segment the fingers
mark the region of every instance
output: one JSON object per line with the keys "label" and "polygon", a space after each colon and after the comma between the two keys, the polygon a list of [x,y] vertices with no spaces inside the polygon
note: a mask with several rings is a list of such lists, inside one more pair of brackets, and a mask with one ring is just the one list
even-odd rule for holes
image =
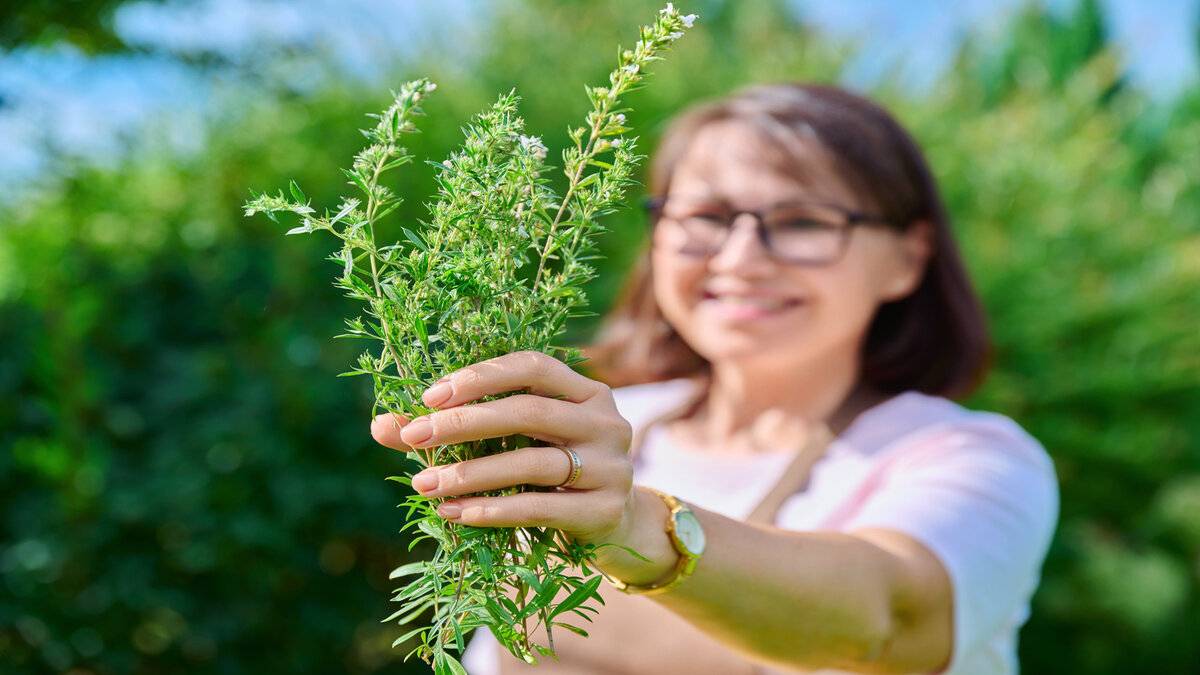
{"label": "fingers", "polygon": [[532,351],[523,351],[503,355],[468,366],[445,376],[423,394],[422,399],[426,406],[444,408],[475,400],[484,396],[525,389],[535,395],[554,398],[562,397],[573,403],[584,402],[606,389],[605,385],[577,373],[561,361],[543,353]]}
{"label": "fingers", "polygon": [[[530,447],[453,464],[425,469],[413,477],[413,488],[425,496],[447,497],[501,489],[523,484],[543,486],[556,486],[562,484],[573,470],[566,451],[556,447]],[[611,458],[580,452],[582,467],[578,480],[570,487],[581,490],[598,488],[611,485],[617,488],[625,487],[632,476],[632,470],[628,459],[624,457]]]}
{"label": "fingers", "polygon": [[374,418],[371,423],[371,433],[373,438],[383,446],[402,451],[408,451],[413,449],[403,441],[400,434],[404,426],[410,423],[404,415],[393,413],[384,413]]}
{"label": "fingers", "polygon": [[547,527],[563,530],[572,534],[594,534],[612,529],[621,522],[625,506],[623,496],[607,491],[595,491],[587,493],[551,492],[530,492],[498,497],[468,497],[445,502],[438,507],[438,513],[444,518],[461,524],[482,527]]}
{"label": "fingers", "polygon": [[426,447],[459,443],[482,439],[521,434],[547,441],[554,445],[567,445],[577,441],[587,441],[607,432],[615,422],[606,423],[606,419],[571,403],[529,394],[519,394],[496,400],[442,410],[416,418],[404,426],[399,432],[401,442],[412,447]]}

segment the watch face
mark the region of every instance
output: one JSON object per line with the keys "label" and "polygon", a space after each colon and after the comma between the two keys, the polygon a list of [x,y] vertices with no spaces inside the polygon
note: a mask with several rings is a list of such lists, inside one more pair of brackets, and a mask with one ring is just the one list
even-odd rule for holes
{"label": "watch face", "polygon": [[705,545],[705,536],[697,517],[690,510],[676,513],[674,521],[676,535],[688,552],[695,556],[703,552]]}

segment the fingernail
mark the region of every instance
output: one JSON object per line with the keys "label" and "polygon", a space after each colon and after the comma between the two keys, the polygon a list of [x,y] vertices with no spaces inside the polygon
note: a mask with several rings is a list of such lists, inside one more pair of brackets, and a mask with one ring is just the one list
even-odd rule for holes
{"label": "fingernail", "polygon": [[422,399],[427,406],[434,407],[438,406],[449,400],[453,393],[452,385],[448,382],[436,384],[424,392]]}
{"label": "fingernail", "polygon": [[420,472],[413,477],[412,482],[414,489],[423,494],[430,492],[436,489],[440,483],[436,470],[431,469],[427,469]]}
{"label": "fingernail", "polygon": [[438,506],[437,511],[440,516],[446,519],[457,519],[461,514],[462,508],[456,504],[448,503],[444,503]]}
{"label": "fingernail", "polygon": [[433,434],[432,423],[426,418],[418,418],[404,427],[401,432],[401,439],[408,445],[413,446],[427,441]]}

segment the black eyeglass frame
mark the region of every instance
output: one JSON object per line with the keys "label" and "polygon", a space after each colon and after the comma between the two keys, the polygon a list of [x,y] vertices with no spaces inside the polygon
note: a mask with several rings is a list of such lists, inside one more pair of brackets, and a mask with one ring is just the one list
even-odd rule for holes
{"label": "black eyeglass frame", "polygon": [[[857,226],[879,225],[902,231],[903,226],[896,221],[881,216],[853,210],[834,204],[822,202],[795,200],[787,200],[762,209],[748,210],[728,209],[726,215],[725,236],[714,251],[702,254],[684,254],[699,257],[708,257],[720,250],[727,240],[733,224],[740,215],[749,213],[754,219],[756,232],[761,243],[772,258],[783,263],[793,265],[818,266],[834,264],[844,256],[852,230]],[[839,231],[839,246],[836,254],[826,259],[818,260],[799,260],[786,258],[778,254],[771,243],[765,217],[767,213],[786,206],[815,206],[832,210],[842,215],[845,219],[841,225],[831,225]],[[646,197],[641,205],[647,214],[651,231],[663,217],[662,210],[668,200],[668,196]]]}

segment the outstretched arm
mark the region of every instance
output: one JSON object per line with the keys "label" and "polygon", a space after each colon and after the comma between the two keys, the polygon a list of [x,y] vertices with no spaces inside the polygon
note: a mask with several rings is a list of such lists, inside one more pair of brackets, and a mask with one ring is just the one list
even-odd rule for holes
{"label": "outstretched arm", "polygon": [[[693,575],[670,592],[652,597],[714,637],[752,659],[796,667],[838,667],[863,672],[935,672],[948,664],[952,640],[951,589],[945,570],[933,554],[904,534],[882,529],[863,529],[852,534],[790,531],[746,523],[693,507],[706,533],[707,548]],[[606,573],[631,583],[648,583],[668,575],[678,557],[663,530],[668,511],[660,498],[647,490],[635,489],[633,516],[614,538],[649,557],[649,564],[612,547],[605,547],[600,566]]]}
{"label": "outstretched arm", "polygon": [[[655,494],[632,485],[632,467],[627,454],[632,429],[618,413],[608,386],[578,374],[557,359],[535,352],[519,352],[484,361],[452,373],[443,384],[426,392],[425,403],[439,411],[411,421],[395,416],[378,417],[371,430],[381,444],[403,450],[516,434],[547,441],[547,447],[532,447],[426,470],[414,477],[413,486],[424,494],[448,498],[438,509],[442,516],[472,526],[551,526],[582,542],[619,544],[639,551],[651,561],[641,561],[615,547],[602,547],[598,565],[609,575],[637,585],[666,577],[678,558],[665,532],[667,508]],[[848,534],[794,532],[748,524],[695,508],[707,535],[707,549],[692,578],[654,599],[749,658],[796,667],[842,667],[867,672],[934,672],[948,663],[952,641],[950,579],[935,556],[908,536],[880,528]],[[459,496],[521,484],[552,486],[561,483],[570,470],[568,457],[558,447],[572,447],[582,459],[584,470],[571,490],[531,492],[499,497]],[[467,405],[483,396],[520,390],[530,392]]]}

